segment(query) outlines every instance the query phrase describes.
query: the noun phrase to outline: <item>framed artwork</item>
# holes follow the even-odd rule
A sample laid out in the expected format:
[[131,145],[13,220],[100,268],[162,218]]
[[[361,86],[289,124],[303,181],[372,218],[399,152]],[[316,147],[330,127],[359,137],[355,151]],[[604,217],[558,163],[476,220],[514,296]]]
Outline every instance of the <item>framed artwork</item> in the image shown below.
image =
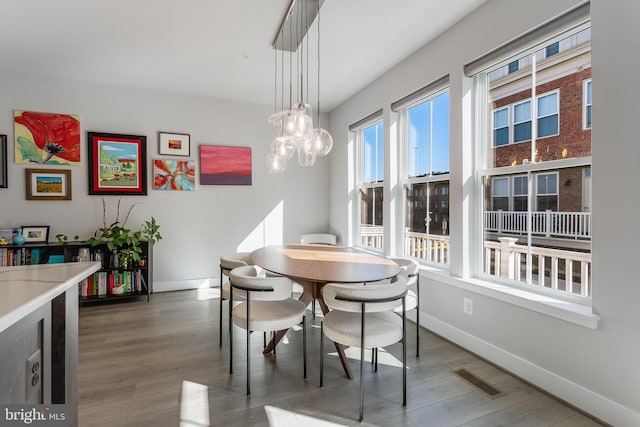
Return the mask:
[[15,162],[29,164],[33,163],[40,164],[63,165],[79,165],[81,159],[80,126],[79,116],[67,114],[44,113],[14,110]]
[[14,228],[10,228],[12,229],[4,229],[0,230],[0,239],[3,239],[6,243],[10,244],[13,242],[13,238],[17,235],[18,229]]
[[72,200],[71,185],[71,170],[53,169],[25,169],[26,175],[26,200]]
[[7,135],[0,135],[0,188],[7,188],[7,176],[8,178],[7,169]]
[[252,171],[251,148],[247,147],[200,145],[200,185],[252,185]]
[[195,162],[191,160],[187,161],[177,160],[170,160],[154,159],[153,164],[154,190],[185,191],[195,191]]
[[88,164],[89,195],[147,195],[146,178],[146,136],[88,132],[87,138],[89,159]]
[[22,233],[25,238],[25,242],[29,243],[30,242],[48,242],[49,230],[50,226],[22,226]]
[[158,153],[161,155],[186,156],[190,156],[190,135],[188,134],[173,133],[159,132],[159,144]]

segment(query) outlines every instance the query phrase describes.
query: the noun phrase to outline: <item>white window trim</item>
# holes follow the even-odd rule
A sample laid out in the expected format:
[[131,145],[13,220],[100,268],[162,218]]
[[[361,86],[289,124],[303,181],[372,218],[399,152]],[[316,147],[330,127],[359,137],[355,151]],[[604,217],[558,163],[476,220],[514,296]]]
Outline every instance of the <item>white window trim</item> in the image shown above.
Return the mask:
[[[515,141],[515,127],[516,125],[528,122],[532,122],[532,117],[531,117],[533,110],[531,103],[531,99],[529,98],[512,104],[513,120],[512,119],[513,125],[512,140],[511,144],[515,144],[532,141],[531,134],[529,139],[525,139],[520,141]],[[516,122],[515,111],[516,106],[526,103],[530,103],[530,112],[529,119],[518,122]],[[533,132],[533,125],[531,129]]]
[[588,78],[583,81],[582,100],[582,113],[583,121],[582,119],[583,124],[582,129],[584,130],[588,130],[592,129],[592,122],[590,126],[587,123],[587,107],[592,107],[592,102],[588,104],[587,92],[587,88],[590,84],[592,89],[592,85],[591,83],[592,79]]
[[[560,106],[559,108],[560,97],[559,88],[551,91],[536,95],[536,121],[548,117],[557,116],[558,127],[557,125],[558,132],[554,134],[542,136],[536,135],[536,140],[557,136],[560,134]],[[556,100],[555,113],[546,115],[540,115],[537,106],[539,99],[544,97],[549,96],[554,93],[556,94]],[[539,133],[539,127],[540,126],[536,125],[536,132]]]
[[[511,104],[493,109],[491,114],[492,128],[492,145],[494,148],[501,147],[512,144],[513,142],[512,133],[513,135],[512,129]],[[494,144],[496,143],[494,135],[496,130],[505,128],[506,127],[509,133],[508,138],[507,144],[498,145]],[[498,128],[495,127],[495,113],[505,109],[507,110],[507,126],[502,126]]]

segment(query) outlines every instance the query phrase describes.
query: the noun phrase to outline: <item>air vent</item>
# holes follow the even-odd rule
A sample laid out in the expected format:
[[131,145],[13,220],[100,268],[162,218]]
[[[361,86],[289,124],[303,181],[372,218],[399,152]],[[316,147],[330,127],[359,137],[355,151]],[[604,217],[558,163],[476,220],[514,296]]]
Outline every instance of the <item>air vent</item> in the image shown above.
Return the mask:
[[465,369],[461,369],[454,371],[454,373],[468,382],[472,384],[478,388],[492,398],[496,398],[502,396],[503,394],[502,392],[482,379],[473,374]]

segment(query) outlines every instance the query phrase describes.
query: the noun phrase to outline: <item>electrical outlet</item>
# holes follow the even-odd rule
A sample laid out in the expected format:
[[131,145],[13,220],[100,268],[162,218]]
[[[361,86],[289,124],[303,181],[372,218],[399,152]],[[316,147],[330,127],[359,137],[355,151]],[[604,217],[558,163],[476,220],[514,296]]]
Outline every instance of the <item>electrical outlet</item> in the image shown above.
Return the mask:
[[465,314],[472,315],[473,313],[473,303],[472,299],[468,298],[464,298],[463,305],[463,311]]
[[40,393],[42,381],[42,375],[41,352],[38,348],[26,361],[26,402],[33,403],[40,403]]

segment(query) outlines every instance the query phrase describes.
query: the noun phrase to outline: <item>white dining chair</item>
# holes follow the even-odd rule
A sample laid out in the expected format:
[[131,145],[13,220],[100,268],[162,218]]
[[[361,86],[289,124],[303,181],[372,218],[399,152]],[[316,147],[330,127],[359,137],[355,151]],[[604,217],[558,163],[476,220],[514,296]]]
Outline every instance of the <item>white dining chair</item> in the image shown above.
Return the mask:
[[[258,276],[258,270],[253,266],[243,266],[233,269],[230,273],[230,303],[232,307],[237,290],[244,292],[246,298],[240,304],[233,306],[231,319],[233,324],[246,330],[247,360],[246,358],[247,395],[250,395],[250,340],[251,332],[256,331],[270,332],[288,329],[302,322],[303,336],[303,378],[307,378],[306,335],[306,308],[303,303],[291,297],[293,282],[288,278],[281,276]],[[233,332],[230,337],[230,374],[233,374]]]
[[[406,277],[398,276],[395,281],[388,283],[382,283],[344,284],[332,283],[325,285],[322,290],[324,301],[331,310],[325,314],[321,328],[320,386],[323,387],[324,359],[324,337],[343,345],[360,348],[360,385],[359,421],[363,422],[364,412],[364,356],[365,348],[371,348],[375,358],[377,371],[377,349],[402,341],[403,406],[406,406],[406,322],[405,297],[407,292]],[[401,317],[397,316],[394,311],[401,299],[403,308]]]
[[[219,311],[219,346],[222,346],[223,314],[223,301],[230,299],[230,286],[229,281],[224,281],[224,277],[230,278],[229,277],[231,270],[237,267],[251,265],[253,264],[250,259],[250,253],[246,252],[240,252],[236,253],[230,254],[220,256],[220,288]],[[237,292],[234,300],[238,302],[244,299],[244,292]],[[229,305],[228,314],[231,316],[232,307]],[[229,331],[231,331],[231,321],[229,321]]]
[[[406,310],[408,311],[416,309],[416,357],[419,357],[420,320],[420,293],[419,270],[419,266],[418,262],[410,258],[398,257],[389,258],[397,263],[401,268],[400,275],[405,276],[407,280],[408,293],[406,299]],[[402,307],[397,307],[396,312],[400,311]],[[415,291],[410,288],[415,287]]]

